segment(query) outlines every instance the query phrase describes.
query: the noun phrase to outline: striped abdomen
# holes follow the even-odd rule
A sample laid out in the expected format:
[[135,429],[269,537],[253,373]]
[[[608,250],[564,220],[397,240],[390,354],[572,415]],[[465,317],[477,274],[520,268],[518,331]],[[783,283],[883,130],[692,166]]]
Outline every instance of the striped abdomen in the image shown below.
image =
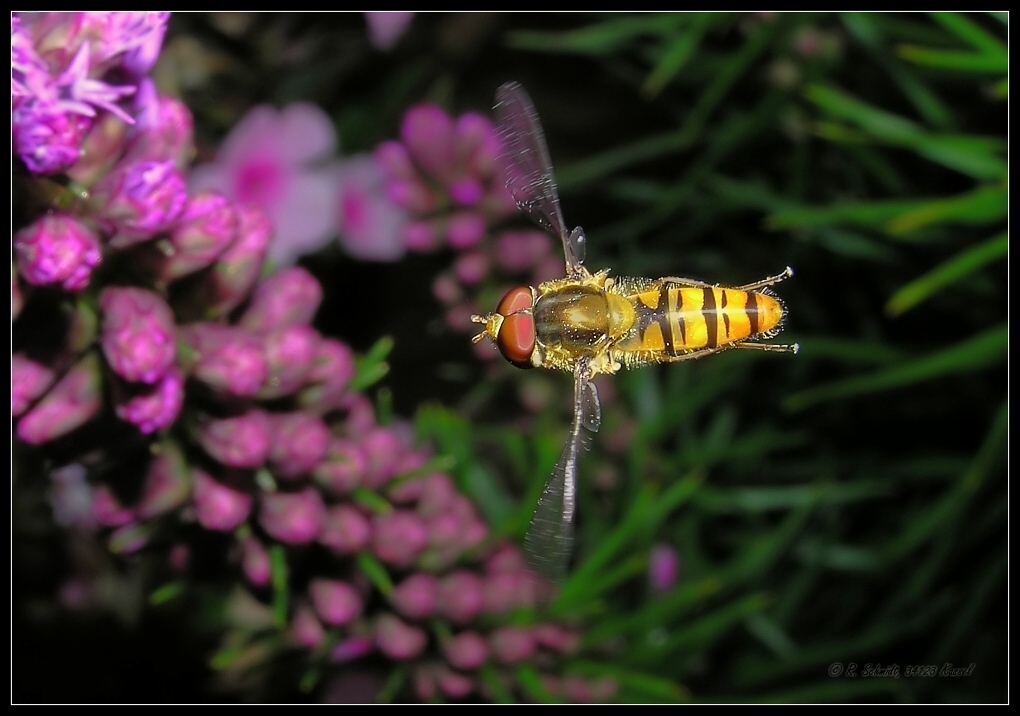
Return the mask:
[[729,345],[757,337],[768,337],[774,334],[785,312],[779,301],[768,293],[725,288],[681,285],[661,279],[628,296],[636,311],[635,331],[613,347],[618,350],[655,353],[676,356],[695,351]]

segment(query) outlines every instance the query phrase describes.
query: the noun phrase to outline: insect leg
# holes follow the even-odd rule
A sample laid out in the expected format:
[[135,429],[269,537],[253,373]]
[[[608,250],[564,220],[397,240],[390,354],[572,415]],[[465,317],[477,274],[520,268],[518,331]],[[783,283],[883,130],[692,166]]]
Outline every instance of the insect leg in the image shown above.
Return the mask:
[[796,354],[799,350],[799,344],[782,345],[750,342],[745,342],[741,343],[736,343],[731,347],[742,349],[751,349],[769,352],[787,352]]
[[781,273],[751,284],[736,287],[737,290],[746,291],[752,291],[769,286],[784,280],[792,276],[793,272],[791,267],[786,267],[786,269]]

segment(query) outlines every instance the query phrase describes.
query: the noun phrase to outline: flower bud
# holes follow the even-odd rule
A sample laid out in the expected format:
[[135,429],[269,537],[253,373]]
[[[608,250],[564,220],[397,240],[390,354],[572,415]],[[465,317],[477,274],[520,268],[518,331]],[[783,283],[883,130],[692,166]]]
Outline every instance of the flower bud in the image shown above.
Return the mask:
[[322,579],[316,579],[311,582],[310,593],[315,610],[324,623],[334,626],[342,626],[349,623],[361,613],[362,601],[356,590],[349,584],[341,581]]
[[304,408],[322,414],[340,406],[346,389],[354,375],[354,356],[350,348],[335,339],[320,338],[317,343],[315,356],[306,378],[306,385],[297,396],[298,404]]
[[264,348],[269,370],[269,376],[260,394],[259,398],[268,399],[290,395],[304,384],[313,366],[313,362],[316,358],[321,339],[317,331],[304,324],[297,324],[272,331],[265,337]]
[[69,370],[32,409],[19,420],[16,433],[22,441],[32,444],[40,444],[60,437],[79,427],[96,415],[102,406],[102,397],[99,360],[95,353],[90,352]]
[[430,518],[447,512],[456,493],[453,483],[447,475],[440,473],[433,473],[423,479],[421,497],[417,509],[418,513],[424,517]]
[[138,381],[151,384],[159,380],[174,361],[176,354],[176,332],[173,315],[169,307],[162,298],[153,292],[138,288],[126,287],[108,287],[101,293],[100,301],[103,317],[102,347],[107,360],[114,372],[129,381]]
[[164,282],[172,282],[209,266],[231,245],[237,235],[237,215],[231,203],[221,195],[212,191],[200,193],[189,198],[179,219],[170,232],[168,239],[146,247],[145,260],[153,272]]
[[406,147],[401,143],[393,141],[384,141],[375,150],[373,156],[387,179],[415,180],[418,175]]
[[122,156],[129,129],[128,123],[122,118],[114,114],[108,113],[99,116],[83,140],[80,157],[65,173],[82,187],[90,187],[102,177],[106,175]]
[[475,687],[475,681],[469,676],[453,671],[446,667],[440,667],[437,671],[437,680],[439,688],[448,696],[455,698],[463,698],[473,691]]
[[47,391],[56,379],[56,374],[52,369],[30,358],[24,352],[12,355],[11,373],[12,381],[12,417],[17,417],[24,413],[33,402]]
[[275,492],[263,495],[259,515],[259,522],[263,529],[273,538],[288,544],[305,544],[314,540],[320,532],[325,518],[326,510],[318,491],[311,487],[296,493]]
[[338,504],[331,507],[326,514],[318,541],[341,555],[354,554],[360,551],[368,542],[371,531],[370,522],[358,509],[348,504]]
[[107,527],[121,527],[130,523],[134,518],[134,511],[130,508],[124,506],[118,496],[112,491],[108,485],[99,484],[93,492],[93,516],[97,524]]
[[371,546],[376,555],[381,561],[400,567],[408,567],[427,545],[427,535],[424,523],[415,513],[402,510],[396,510],[387,514],[375,515],[372,520],[372,531]]
[[348,495],[361,484],[367,468],[367,458],[359,445],[350,440],[334,438],[331,442],[327,455],[312,471],[313,481],[333,495],[342,496]]
[[67,214],[46,214],[14,236],[14,246],[19,274],[28,282],[37,285],[47,285],[58,284],[68,291],[77,291],[87,287],[93,269],[100,264],[102,256],[98,239],[93,231],[75,218]]
[[93,193],[94,206],[105,230],[114,235],[110,242],[111,247],[121,248],[147,240],[159,233],[170,229],[183,211],[187,197],[184,177],[171,161],[141,161],[130,163],[122,163],[96,184]]
[[262,410],[254,409],[240,415],[219,419],[205,419],[197,430],[197,440],[210,456],[225,465],[238,468],[253,468],[262,465],[268,456],[273,439],[272,426],[269,416]]
[[155,385],[136,384],[128,386],[116,381],[114,385],[114,396],[115,410],[119,418],[135,425],[144,434],[150,434],[170,426],[176,419],[182,409],[184,397],[184,375],[177,367],[171,366]]
[[325,631],[315,612],[310,606],[303,604],[296,608],[291,622],[290,637],[293,642],[309,649],[316,649],[325,637]]
[[452,120],[446,112],[437,106],[429,104],[415,106],[405,114],[401,127],[400,136],[411,157],[425,173],[433,178],[442,178],[451,170],[454,159],[454,128]]
[[536,645],[535,638],[528,630],[511,626],[497,628],[489,637],[489,644],[493,655],[498,662],[508,665],[513,665],[527,661],[535,651]]
[[196,517],[199,523],[208,530],[231,532],[246,520],[252,509],[252,497],[231,485],[215,480],[201,469],[195,468],[192,475],[194,488],[193,500]]
[[679,560],[677,554],[669,545],[659,544],[654,547],[649,558],[649,564],[648,573],[650,586],[655,593],[662,593],[668,591],[677,581],[679,574]]
[[247,299],[261,272],[273,234],[272,220],[261,210],[254,206],[234,206],[237,219],[236,239],[223,252],[212,266],[197,277],[185,290],[178,305],[184,306],[189,315],[209,319],[217,318],[228,313]]
[[483,604],[482,584],[480,578],[473,573],[461,570],[452,573],[440,580],[437,606],[439,613],[445,616],[455,623],[466,623],[470,621],[481,611]]
[[438,583],[434,576],[422,573],[415,573],[403,580],[388,597],[398,613],[410,619],[423,619],[433,615],[435,611],[438,594]]
[[240,328],[213,323],[197,323],[182,327],[182,338],[194,349],[196,354],[191,370],[196,379],[214,388],[239,397],[251,397],[257,394],[264,384],[268,374],[268,365],[260,342],[257,337]]
[[136,510],[139,517],[144,521],[169,512],[186,503],[191,494],[191,475],[187,464],[181,452],[169,442],[164,442],[160,452],[150,462],[141,494]]
[[275,475],[285,479],[298,477],[311,471],[325,456],[329,447],[331,438],[329,429],[319,417],[305,412],[297,412],[272,416],[273,439],[269,457],[270,466]]
[[91,126],[91,119],[64,111],[54,101],[43,101],[36,97],[29,97],[12,105],[12,147],[32,174],[43,175],[55,174],[70,168],[78,159],[83,139]]
[[322,300],[322,288],[313,275],[303,268],[294,266],[274,274],[262,282],[255,290],[250,304],[239,322],[240,326],[256,331],[263,332],[296,324],[308,324],[314,316]]
[[442,652],[451,665],[458,669],[467,670],[474,670],[480,667],[488,657],[488,647],[484,639],[477,633],[468,631],[457,635],[445,641],[442,645]]
[[399,460],[403,445],[399,436],[393,429],[386,427],[376,427],[367,434],[362,441],[362,447],[368,459],[367,472],[365,479],[365,485],[373,489],[378,489],[388,482],[394,475],[396,466]]
[[257,587],[267,586],[271,577],[271,567],[269,554],[264,545],[256,538],[248,535],[242,542],[242,568],[248,582]]
[[402,660],[412,659],[420,655],[426,646],[427,638],[425,632],[418,628],[409,625],[393,615],[384,613],[375,620],[375,637],[378,648],[389,657]]
[[487,228],[484,218],[480,214],[469,211],[461,211],[451,214],[447,228],[447,240],[450,246],[456,249],[464,250],[478,245],[484,236]]
[[490,268],[488,255],[481,251],[470,251],[460,255],[454,262],[454,270],[457,277],[463,285],[472,286],[481,283],[488,273]]
[[71,528],[87,532],[93,532],[97,525],[93,509],[94,505],[94,490],[88,482],[86,468],[78,463],[71,463],[50,472],[51,487],[49,497],[55,523],[65,528]]
[[176,98],[158,95],[154,83],[146,78],[140,84],[135,101],[137,109],[136,120],[127,141],[126,159],[130,161],[172,161],[177,168],[183,170],[187,168],[194,153],[193,138],[193,119],[190,111],[185,104]]
[[375,648],[375,643],[372,638],[359,636],[354,636],[342,640],[330,651],[329,660],[335,663],[343,663],[355,660],[372,652]]

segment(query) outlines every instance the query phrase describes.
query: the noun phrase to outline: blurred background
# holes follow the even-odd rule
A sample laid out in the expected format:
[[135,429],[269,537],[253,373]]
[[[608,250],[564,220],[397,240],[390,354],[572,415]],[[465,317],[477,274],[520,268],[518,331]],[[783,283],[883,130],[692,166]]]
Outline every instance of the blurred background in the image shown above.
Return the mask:
[[[622,276],[680,275],[732,287],[794,267],[795,277],[776,286],[789,314],[778,343],[800,342],[799,355],[733,351],[687,363],[645,368],[602,380],[603,426],[581,464],[574,569],[549,611],[579,627],[582,643],[561,665],[564,672],[613,680],[613,700],[628,702],[1001,702],[1006,700],[1007,616],[1007,19],[1005,14],[415,14],[402,20],[343,14],[180,14],[172,16],[154,78],[161,92],[181,98],[195,115],[196,165],[214,162],[225,138],[253,106],[314,103],[337,128],[339,166],[408,136],[408,111],[425,104],[456,119],[472,112],[490,116],[496,87],[517,80],[529,91],[545,130],[567,224],[583,226],[589,239],[587,266]],[[314,326],[379,364],[378,381],[366,391],[379,413],[413,423],[418,437],[450,460],[449,472],[495,533],[521,543],[537,497],[559,454],[570,422],[571,379],[564,375],[513,369],[485,344],[472,348],[469,314],[489,311],[508,286],[563,274],[559,244],[537,241],[536,260],[516,261],[507,236],[531,236],[526,219],[506,211],[489,216],[478,237],[412,241],[383,252],[355,245],[350,224],[295,260],[321,280],[326,295]],[[120,607],[76,611],[56,597],[71,546],[51,519],[40,489],[15,483],[13,508],[14,701],[185,701],[325,698],[302,690],[289,663],[270,671],[277,684],[266,693],[216,685],[218,628],[176,607],[146,603],[146,576],[124,566],[109,566]],[[442,209],[403,202],[408,227],[445,221]]]

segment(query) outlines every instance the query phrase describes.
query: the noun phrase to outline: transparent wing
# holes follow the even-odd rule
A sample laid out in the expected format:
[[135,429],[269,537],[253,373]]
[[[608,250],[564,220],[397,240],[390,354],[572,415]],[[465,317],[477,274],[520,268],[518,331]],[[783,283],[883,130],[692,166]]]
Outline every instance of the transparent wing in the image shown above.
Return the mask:
[[537,114],[529,97],[520,84],[511,82],[501,86],[496,94],[495,116],[502,143],[500,161],[508,187],[519,209],[546,231],[561,239],[563,243],[568,276],[577,273],[584,259],[584,237],[578,228],[572,233],[568,232],[563,218],[552,168],[542,129]]
[[601,420],[599,399],[586,362],[581,362],[575,370],[574,414],[571,431],[563,452],[540,498],[525,539],[525,553],[529,564],[535,572],[554,583],[563,582],[573,547],[573,519],[576,506],[576,481],[578,460],[582,450],[589,449],[592,436],[599,428]]

